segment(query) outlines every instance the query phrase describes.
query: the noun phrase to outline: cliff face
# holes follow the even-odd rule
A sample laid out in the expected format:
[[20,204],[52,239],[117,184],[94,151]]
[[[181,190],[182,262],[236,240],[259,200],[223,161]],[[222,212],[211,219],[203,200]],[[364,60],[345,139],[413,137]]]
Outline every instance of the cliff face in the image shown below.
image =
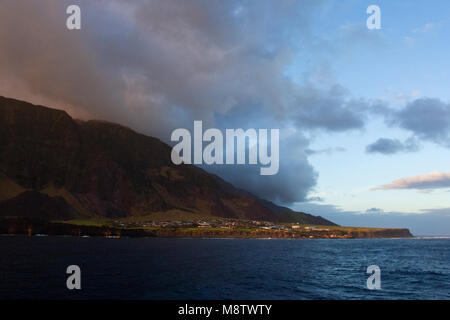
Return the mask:
[[[9,200],[0,215],[22,215],[26,212],[18,204],[31,197],[40,198],[35,194],[20,194],[26,190],[48,195],[44,202],[65,202],[59,206],[64,214],[59,218],[96,216],[111,217],[120,217],[146,215],[153,212],[164,212],[175,209],[188,213],[198,213],[223,217],[276,221],[281,220],[278,211],[286,209],[235,188],[220,178],[191,165],[174,166],[170,159],[170,147],[157,139],[140,134],[120,125],[99,121],[82,122],[73,120],[66,112],[11,99],[0,97],[0,200]],[[26,213],[32,216],[42,214],[42,205],[28,207]]]
[[357,238],[407,238],[412,237],[414,236],[410,233],[409,229],[397,229],[393,228],[391,229],[383,229],[371,231],[353,231],[349,233],[352,237]]

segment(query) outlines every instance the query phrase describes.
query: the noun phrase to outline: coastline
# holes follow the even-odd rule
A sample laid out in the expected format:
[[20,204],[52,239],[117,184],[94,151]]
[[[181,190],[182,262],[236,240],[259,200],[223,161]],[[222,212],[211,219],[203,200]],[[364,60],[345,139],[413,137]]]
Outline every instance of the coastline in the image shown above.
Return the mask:
[[91,237],[102,237],[109,238],[132,237],[177,238],[211,238],[262,239],[350,239],[373,238],[414,238],[408,229],[368,228],[338,227],[324,229],[280,230],[265,230],[257,228],[175,228],[168,227],[150,228],[120,228],[105,226],[78,225],[66,223],[21,219],[4,219],[0,225],[0,234],[5,235],[26,235],[30,236],[43,235]]

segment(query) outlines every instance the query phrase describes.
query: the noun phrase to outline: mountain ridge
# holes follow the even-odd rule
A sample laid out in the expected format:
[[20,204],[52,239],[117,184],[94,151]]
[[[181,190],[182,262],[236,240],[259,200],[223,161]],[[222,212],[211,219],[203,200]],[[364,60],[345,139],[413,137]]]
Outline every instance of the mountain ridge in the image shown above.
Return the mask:
[[[0,215],[24,215],[18,208],[18,203],[42,203],[57,203],[56,207],[64,208],[64,218],[75,215],[82,217],[97,217],[113,218],[133,216],[144,216],[152,213],[173,210],[219,217],[280,222],[286,217],[291,221],[321,221],[325,224],[336,225],[328,220],[303,213],[296,212],[253,195],[247,191],[238,188],[221,178],[193,165],[174,165],[170,159],[171,148],[159,139],[144,135],[122,125],[101,120],[82,121],[73,119],[66,111],[50,108],[0,96]],[[42,205],[35,211],[42,212]],[[67,204],[61,204],[62,198]]]

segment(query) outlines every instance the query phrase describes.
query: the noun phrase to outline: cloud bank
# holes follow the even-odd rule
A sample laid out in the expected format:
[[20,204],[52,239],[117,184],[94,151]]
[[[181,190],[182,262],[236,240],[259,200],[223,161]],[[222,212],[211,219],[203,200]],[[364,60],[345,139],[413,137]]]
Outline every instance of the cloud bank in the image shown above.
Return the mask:
[[[435,99],[418,99],[399,111],[389,110],[385,105],[353,97],[347,90],[334,80],[322,58],[330,51],[334,57],[340,47],[372,45],[380,46],[384,39],[358,25],[345,25],[340,28],[336,46],[315,37],[310,28],[312,20],[323,6],[323,1],[237,1],[208,1],[190,0],[154,1],[83,0],[75,1],[82,9],[82,30],[70,31],[65,28],[66,7],[74,3],[70,0],[43,0],[38,2],[2,0],[0,4],[0,60],[8,63],[0,63],[0,94],[67,110],[72,116],[87,119],[97,118],[117,122],[168,142],[172,131],[177,128],[191,128],[194,120],[202,120],[205,127],[228,128],[281,128],[280,172],[274,177],[259,177],[250,166],[206,167],[237,186],[263,197],[285,203],[303,201],[316,184],[318,174],[308,160],[308,156],[329,151],[310,151],[311,133],[338,133],[363,129],[371,112],[384,113],[392,124],[410,131],[420,139],[430,140],[447,146],[450,129],[449,105]],[[294,81],[286,75],[286,70],[300,52],[308,59],[303,81]],[[400,146],[398,141],[377,141],[370,151],[390,153],[409,150],[409,146]],[[326,42],[327,50],[317,44]]]
[[317,175],[302,149],[309,147],[309,139],[303,134],[304,130],[342,131],[362,128],[364,116],[358,111],[359,105],[338,85],[318,89],[309,83],[296,84],[283,74],[299,44],[307,45],[309,30],[309,18],[321,5],[322,1],[208,1],[208,5],[198,0],[151,1],[83,0],[77,1],[82,13],[82,30],[70,31],[65,28],[66,8],[74,2],[67,0],[45,0],[31,3],[27,1],[3,0],[0,4],[0,60],[8,63],[0,63],[0,94],[66,110],[73,116],[85,119],[97,118],[117,122],[168,142],[172,131],[177,128],[190,128],[195,120],[202,120],[206,127],[229,128],[289,128],[294,131],[281,138],[285,144],[278,175],[256,181],[251,167],[221,168],[215,170],[225,179],[260,196],[285,202],[302,201],[316,183]]
[[422,140],[434,142],[449,149],[450,145],[450,103],[446,103],[438,99],[430,98],[420,98],[408,103],[404,108],[399,111],[392,111],[387,117],[389,123],[409,131]]

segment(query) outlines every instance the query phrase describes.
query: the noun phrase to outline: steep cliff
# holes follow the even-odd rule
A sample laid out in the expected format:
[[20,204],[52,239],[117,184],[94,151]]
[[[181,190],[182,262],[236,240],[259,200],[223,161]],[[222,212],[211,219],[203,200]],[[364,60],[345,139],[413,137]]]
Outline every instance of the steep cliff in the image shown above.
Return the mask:
[[[78,121],[71,118],[66,112],[11,99],[0,97],[0,201],[9,201],[4,203],[0,215],[36,216],[45,215],[56,218],[58,210],[47,213],[58,202],[60,218],[101,216],[111,218],[133,216],[143,216],[156,212],[160,213],[175,209],[184,212],[223,217],[275,221],[281,221],[284,216],[278,214],[289,210],[240,190],[220,178],[192,165],[174,165],[170,159],[170,147],[156,138],[149,137],[117,124],[100,121]],[[318,217],[298,213],[305,223],[315,223]],[[323,224],[332,223],[321,218]]]

